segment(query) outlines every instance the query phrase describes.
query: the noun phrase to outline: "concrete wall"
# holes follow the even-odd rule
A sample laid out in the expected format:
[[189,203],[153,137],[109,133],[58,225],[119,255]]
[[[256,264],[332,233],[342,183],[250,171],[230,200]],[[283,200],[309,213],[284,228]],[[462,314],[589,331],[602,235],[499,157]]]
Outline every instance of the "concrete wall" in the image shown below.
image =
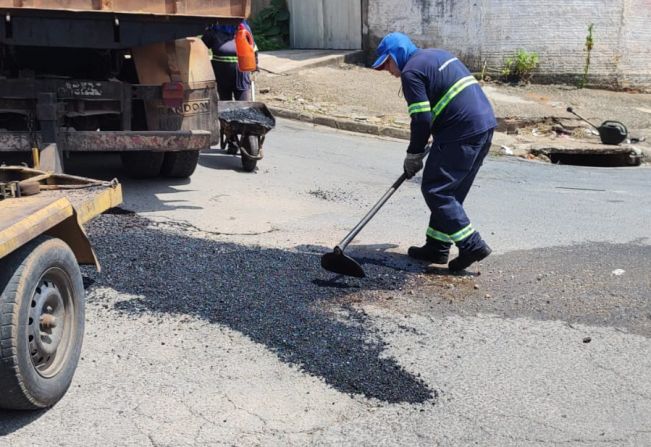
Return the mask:
[[288,5],[290,13],[290,43],[292,48],[303,49],[329,49],[358,50],[362,48],[361,9],[361,0],[289,0]]
[[394,31],[402,31],[409,35],[421,46],[446,48],[456,53],[474,70],[480,70],[485,60],[489,67],[501,68],[505,58],[520,48],[540,54],[540,67],[536,77],[537,81],[558,81],[575,82],[582,74],[586,55],[584,48],[588,25],[594,23],[594,46],[590,68],[589,83],[622,88],[629,87],[651,89],[651,0],[365,0],[365,28],[368,32],[367,42],[373,49],[384,34]]

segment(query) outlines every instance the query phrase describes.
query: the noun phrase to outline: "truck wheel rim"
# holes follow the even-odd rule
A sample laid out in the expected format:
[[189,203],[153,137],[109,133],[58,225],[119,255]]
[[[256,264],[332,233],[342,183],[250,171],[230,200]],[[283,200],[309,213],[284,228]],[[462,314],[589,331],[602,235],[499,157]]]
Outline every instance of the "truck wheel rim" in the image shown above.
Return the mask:
[[37,372],[44,378],[50,378],[58,374],[65,365],[67,356],[74,331],[74,303],[70,277],[61,269],[53,266],[42,275],[32,297],[28,322],[28,342],[32,364]]

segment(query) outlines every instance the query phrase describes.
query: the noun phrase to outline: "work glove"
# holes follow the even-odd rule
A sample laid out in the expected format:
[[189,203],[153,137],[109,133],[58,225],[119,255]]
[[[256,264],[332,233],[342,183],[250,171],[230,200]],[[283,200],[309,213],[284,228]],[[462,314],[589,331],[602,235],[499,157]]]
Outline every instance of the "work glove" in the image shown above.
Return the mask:
[[423,161],[429,151],[430,147],[429,145],[425,148],[424,152],[415,154],[413,153],[407,153],[404,162],[403,166],[404,172],[407,176],[408,180],[413,177],[423,168]]

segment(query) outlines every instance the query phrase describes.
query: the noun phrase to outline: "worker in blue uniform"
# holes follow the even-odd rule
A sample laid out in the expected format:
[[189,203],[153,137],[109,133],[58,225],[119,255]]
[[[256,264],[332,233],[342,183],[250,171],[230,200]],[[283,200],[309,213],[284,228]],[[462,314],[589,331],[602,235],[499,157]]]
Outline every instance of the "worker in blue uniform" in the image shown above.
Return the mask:
[[[238,68],[238,60],[236,51],[235,38],[237,27],[233,25],[214,25],[206,30],[202,36],[202,40],[212,53],[212,64],[217,84],[218,93],[221,100],[251,101],[251,92],[251,75],[247,72],[241,72]],[[251,30],[247,22],[242,22],[250,32]]]
[[[377,50],[378,57],[373,65],[375,69],[388,71],[401,79],[403,92],[411,119],[411,137],[403,167],[406,175],[411,178],[423,168],[423,161],[429,153],[423,174],[422,193],[431,212],[425,245],[421,247],[410,247],[408,253],[410,257],[437,264],[447,264],[450,250],[453,243],[458,246],[459,256],[448,263],[450,272],[458,272],[487,257],[492,251],[471,223],[463,207],[463,203],[490,148],[494,129],[497,124],[492,107],[477,81],[462,62],[449,52],[439,49],[420,49],[403,33],[391,33],[382,40]],[[434,137],[432,143],[428,144],[430,136]]]

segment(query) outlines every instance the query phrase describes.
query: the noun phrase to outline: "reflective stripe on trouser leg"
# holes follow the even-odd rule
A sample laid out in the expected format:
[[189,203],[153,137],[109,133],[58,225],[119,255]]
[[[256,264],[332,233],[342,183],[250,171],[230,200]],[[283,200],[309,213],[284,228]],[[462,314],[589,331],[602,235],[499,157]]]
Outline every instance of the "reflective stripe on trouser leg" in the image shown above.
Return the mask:
[[431,227],[429,227],[427,231],[427,236],[433,239],[443,242],[448,243],[452,243],[453,241],[450,237],[450,236]]
[[427,236],[431,238],[442,242],[451,243],[458,243],[475,233],[475,229],[473,228],[472,224],[470,224],[458,231],[450,235],[437,230],[431,227],[428,228],[427,232]]
[[467,225],[467,226],[451,235],[450,236],[451,239],[456,243],[460,242],[465,239],[471,235],[475,232],[475,230],[471,224]]

